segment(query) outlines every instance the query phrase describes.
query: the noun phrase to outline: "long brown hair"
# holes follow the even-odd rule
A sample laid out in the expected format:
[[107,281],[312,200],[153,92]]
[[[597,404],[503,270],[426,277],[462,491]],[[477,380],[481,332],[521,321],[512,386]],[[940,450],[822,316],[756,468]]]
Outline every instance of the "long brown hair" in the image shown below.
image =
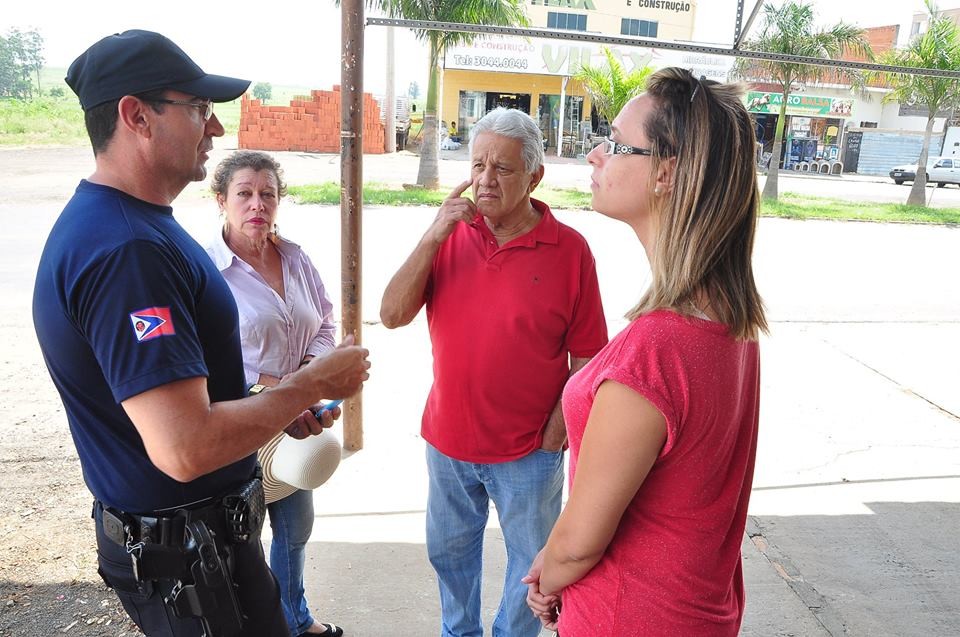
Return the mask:
[[654,180],[661,162],[675,157],[673,187],[663,196],[654,198],[654,238],[651,286],[627,316],[631,319],[657,308],[669,308],[689,314],[699,296],[707,299],[716,318],[728,326],[735,339],[755,339],[767,326],[762,300],[756,288],[751,263],[759,200],[754,160],[755,142],[752,125],[741,99],[745,89],[742,84],[723,84],[695,77],[685,69],[667,67],[650,76],[646,90],[654,106],[644,125],[644,132],[651,144]]

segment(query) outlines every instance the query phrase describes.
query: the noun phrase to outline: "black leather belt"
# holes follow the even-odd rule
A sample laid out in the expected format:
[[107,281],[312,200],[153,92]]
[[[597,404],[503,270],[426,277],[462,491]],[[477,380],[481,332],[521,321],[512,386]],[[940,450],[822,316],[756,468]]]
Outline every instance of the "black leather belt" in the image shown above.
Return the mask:
[[184,530],[189,522],[202,519],[214,532],[223,533],[225,525],[223,509],[219,502],[208,501],[198,508],[169,509],[142,515],[124,512],[105,505],[99,501],[94,502],[92,517],[101,522],[106,536],[112,541],[120,546],[127,548],[140,543],[171,547],[182,547],[184,542]]

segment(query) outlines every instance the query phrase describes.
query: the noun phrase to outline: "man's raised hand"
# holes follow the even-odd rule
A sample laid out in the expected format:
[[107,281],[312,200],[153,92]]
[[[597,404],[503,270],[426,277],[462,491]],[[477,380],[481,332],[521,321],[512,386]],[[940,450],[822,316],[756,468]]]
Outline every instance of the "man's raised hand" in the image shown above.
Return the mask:
[[448,197],[443,201],[436,217],[427,234],[436,243],[442,243],[450,236],[459,221],[467,222],[471,221],[477,213],[475,202],[461,195],[473,184],[472,180],[466,180],[453,189]]

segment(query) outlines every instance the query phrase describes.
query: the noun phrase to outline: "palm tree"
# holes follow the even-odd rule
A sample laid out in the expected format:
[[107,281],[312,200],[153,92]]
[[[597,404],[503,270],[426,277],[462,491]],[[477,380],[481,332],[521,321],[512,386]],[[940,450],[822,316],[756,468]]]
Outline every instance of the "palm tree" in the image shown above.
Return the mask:
[[[758,37],[744,42],[743,49],[834,60],[846,50],[872,58],[870,47],[863,30],[859,27],[841,22],[826,28],[815,28],[813,6],[800,0],[789,0],[778,6],[764,5],[764,22]],[[826,67],[784,62],[738,58],[732,73],[749,80],[774,83],[780,87],[782,96],[774,141],[772,157],[762,197],[771,200],[778,199],[779,159],[781,155],[787,102],[793,83],[810,83],[818,81],[834,71]]]
[[604,47],[603,52],[606,58],[606,65],[595,66],[591,65],[583,65],[572,78],[581,82],[590,96],[597,111],[607,122],[611,122],[630,99],[645,90],[647,80],[654,70],[648,66],[625,73],[621,62],[608,47]]
[[[908,74],[895,74],[886,76],[891,85],[892,91],[884,97],[884,101],[924,105],[928,110],[925,132],[917,165],[916,177],[907,200],[907,205],[925,206],[926,167],[929,153],[930,140],[935,119],[939,113],[960,107],[960,82],[951,78],[928,77]],[[906,67],[954,70],[960,68],[960,28],[950,19],[939,13],[933,0],[925,0],[929,16],[928,30],[914,38],[906,49],[888,51],[880,58],[884,63]]]
[[[496,26],[527,26],[528,22],[524,10],[525,0],[368,0],[367,4],[383,11],[392,18]],[[417,183],[429,189],[439,189],[439,135],[437,110],[440,63],[446,47],[471,43],[478,35],[470,33],[417,29],[415,33],[418,39],[427,41],[429,45],[429,77],[423,124],[423,138]]]

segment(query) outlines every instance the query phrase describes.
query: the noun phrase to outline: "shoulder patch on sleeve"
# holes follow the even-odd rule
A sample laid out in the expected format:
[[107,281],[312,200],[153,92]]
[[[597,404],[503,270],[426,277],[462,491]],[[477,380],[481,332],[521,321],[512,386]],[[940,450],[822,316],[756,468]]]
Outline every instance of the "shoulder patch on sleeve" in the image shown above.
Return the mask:
[[133,312],[129,315],[136,338],[138,342],[149,340],[162,336],[171,336],[176,334],[169,306],[164,307],[150,307]]

